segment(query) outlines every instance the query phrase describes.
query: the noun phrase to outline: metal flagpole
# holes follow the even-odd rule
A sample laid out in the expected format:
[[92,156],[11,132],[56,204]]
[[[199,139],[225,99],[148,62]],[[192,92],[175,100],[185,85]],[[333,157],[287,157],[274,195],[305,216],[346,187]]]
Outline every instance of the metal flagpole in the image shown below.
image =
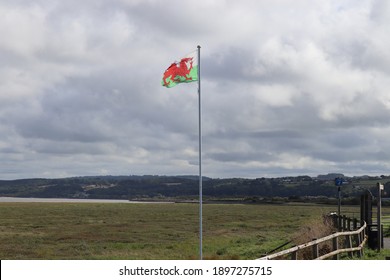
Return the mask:
[[200,48],[202,48],[198,45],[197,47],[198,51],[198,90],[199,122],[199,236],[199,246],[200,260],[204,259],[203,258],[203,240],[202,211],[203,201],[202,196],[202,136],[201,115],[202,110],[201,103],[201,92],[200,71]]

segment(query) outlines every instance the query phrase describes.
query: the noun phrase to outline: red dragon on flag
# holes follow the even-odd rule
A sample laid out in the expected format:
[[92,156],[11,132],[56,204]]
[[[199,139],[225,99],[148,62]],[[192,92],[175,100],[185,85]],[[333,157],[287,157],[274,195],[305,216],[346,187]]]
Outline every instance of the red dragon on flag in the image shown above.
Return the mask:
[[181,59],[180,62],[175,62],[170,65],[163,74],[163,78],[161,84],[168,88],[172,87],[180,83],[186,83],[196,81],[198,80],[197,65],[197,61],[193,58],[196,56],[188,56]]

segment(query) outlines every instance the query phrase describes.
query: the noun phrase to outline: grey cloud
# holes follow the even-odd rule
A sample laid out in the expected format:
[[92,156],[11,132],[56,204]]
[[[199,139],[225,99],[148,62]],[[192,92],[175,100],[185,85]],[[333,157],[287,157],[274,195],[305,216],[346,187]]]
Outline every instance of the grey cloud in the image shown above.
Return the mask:
[[0,28],[4,40],[0,44],[0,178],[43,177],[102,174],[195,174],[197,170],[197,83],[179,85],[171,90],[161,87],[160,80],[163,72],[170,63],[201,45],[204,161],[204,175],[218,177],[253,177],[316,174],[334,171],[350,174],[385,173],[390,156],[388,150],[390,98],[388,94],[390,58],[387,50],[388,4],[384,1],[365,1],[353,4],[330,1],[278,1],[214,2],[185,3],[176,1],[69,1],[5,1],[0,4],[0,13],[10,15],[0,19]]
[[265,84],[273,84],[277,83],[281,84],[290,83],[299,78],[297,73],[294,73],[288,64],[272,64],[263,57],[259,56],[253,49],[249,49],[238,47],[225,50],[219,51],[208,56],[205,60],[204,72],[206,76],[221,82],[221,80],[225,83],[231,81],[231,83],[242,83],[247,82]]

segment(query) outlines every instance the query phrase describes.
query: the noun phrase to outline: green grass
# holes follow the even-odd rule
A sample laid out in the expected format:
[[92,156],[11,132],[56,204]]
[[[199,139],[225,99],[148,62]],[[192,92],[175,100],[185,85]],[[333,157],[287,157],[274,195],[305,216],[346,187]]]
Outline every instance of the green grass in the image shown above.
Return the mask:
[[[148,259],[197,259],[199,239],[198,204],[116,204],[64,203],[0,203],[0,259]],[[306,225],[309,221],[321,219],[321,215],[335,210],[333,206],[311,205],[251,205],[229,204],[206,204],[203,209],[204,249],[203,254],[206,259],[254,259],[294,237],[295,232]],[[351,207],[349,211],[359,210]]]

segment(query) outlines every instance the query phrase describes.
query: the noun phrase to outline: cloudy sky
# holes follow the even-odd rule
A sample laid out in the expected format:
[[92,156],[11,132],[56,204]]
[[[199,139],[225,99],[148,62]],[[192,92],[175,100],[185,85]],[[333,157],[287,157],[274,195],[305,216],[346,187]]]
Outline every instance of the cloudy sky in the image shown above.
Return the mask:
[[201,45],[201,61],[203,120],[203,175],[214,177],[275,177],[293,175],[313,175],[339,172],[349,175],[373,175],[390,174],[390,0],[339,1],[283,0],[208,1],[150,0],[1,0],[0,9],[0,179],[43,177],[49,178],[85,175],[113,175],[146,174],[163,175],[198,174],[198,100],[196,83],[182,84],[170,89],[161,86],[162,74],[170,64]]

